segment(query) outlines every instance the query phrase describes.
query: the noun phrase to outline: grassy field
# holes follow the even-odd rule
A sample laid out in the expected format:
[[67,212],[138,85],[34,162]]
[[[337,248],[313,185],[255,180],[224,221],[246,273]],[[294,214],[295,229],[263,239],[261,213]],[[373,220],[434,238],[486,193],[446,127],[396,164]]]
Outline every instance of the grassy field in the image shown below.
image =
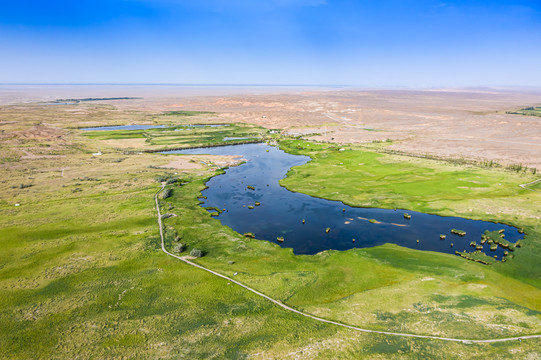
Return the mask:
[[530,116],[534,116],[541,117],[541,107],[539,106],[532,106],[530,107],[526,107],[518,110],[505,112],[508,114],[513,114]]
[[[539,357],[540,340],[496,344],[472,345],[358,333],[291,314],[238,287],[167,256],[161,252],[153,196],[160,186],[156,177],[170,176],[181,179],[169,185],[171,196],[161,201],[162,212],[177,215],[165,219],[167,247],[173,249],[178,241],[206,253],[197,262],[234,278],[294,307],[323,317],[369,328],[423,334],[480,338],[540,333],[541,291],[539,281],[539,257],[538,192],[519,189],[517,184],[532,181],[530,175],[452,165],[441,162],[385,155],[363,148],[339,151],[326,144],[282,141],[281,147],[312,156],[313,162],[293,170],[283,184],[289,188],[362,206],[400,207],[436,213],[506,221],[524,227],[528,236],[512,260],[489,267],[446,254],[416,251],[392,245],[341,252],[333,251],[311,256],[294,256],[292,251],[267,242],[246,238],[223,226],[197,203],[207,179],[222,170],[216,167],[175,170],[157,169],[179,155],[141,154],[126,151],[181,143],[188,130],[162,144],[146,142],[131,147],[113,134],[83,133],[75,128],[85,126],[154,123],[181,126],[190,123],[213,123],[212,114],[185,116],[120,112],[109,106],[83,103],[69,106],[11,106],[2,108],[0,199],[0,289],[0,358],[7,358],[360,358],[476,358]],[[229,130],[217,128],[196,129],[199,137],[218,139],[227,131],[263,134],[261,129],[232,124]],[[144,131],[154,140],[160,140],[161,131]],[[101,148],[105,155],[93,158],[89,153]],[[415,189],[415,179],[422,181],[424,192]],[[345,180],[332,182],[331,172]]]
[[[173,238],[178,235],[183,243],[188,245],[187,253],[192,248],[200,248],[208,253],[200,262],[225,274],[238,273],[237,279],[289,304],[317,315],[371,328],[415,333],[477,338],[485,336],[502,337],[516,332],[539,332],[540,291],[538,287],[512,278],[495,269],[521,259],[517,250],[515,260],[492,267],[473,263],[452,255],[428,252],[420,252],[394,245],[387,245],[374,248],[324,252],[314,256],[295,256],[290,249],[282,249],[276,245],[242,237],[225,227],[214,227],[218,221],[210,217],[206,211],[198,206],[192,187],[200,190],[204,188],[204,180],[173,188],[173,195],[164,202],[177,208],[182,204],[193,204],[190,211],[177,210],[185,215],[164,220],[171,230],[168,247],[174,248]],[[532,278],[534,284],[538,279]]]
[[[541,269],[538,265],[541,260],[541,193],[536,191],[537,183],[525,189],[518,185],[538,179],[529,171],[517,172],[498,169],[456,164],[413,157],[384,154],[378,151],[378,146],[347,148],[340,152],[340,147],[305,142],[292,139],[280,142],[281,147],[291,152],[311,156],[314,160],[303,166],[292,169],[280,184],[292,190],[323,198],[338,200],[353,206],[407,209],[446,216],[458,216],[495,222],[501,222],[516,226],[525,230],[526,236],[524,243],[526,250],[517,252],[514,261],[499,265],[494,267],[541,288]],[[340,182],[336,182],[332,175],[340,172]]]
[[[169,149],[175,149],[184,147],[205,146],[210,146],[225,143],[233,143],[249,141],[256,141],[260,140],[266,131],[258,127],[242,124],[225,124],[227,125],[216,127],[200,127],[176,126],[165,128],[159,128],[144,130],[90,131],[86,131],[83,135],[91,139],[110,141],[125,151],[135,151],[141,149],[141,146],[133,146],[134,144],[138,145],[144,143],[144,150]],[[228,140],[228,138],[241,138],[237,140]],[[138,139],[143,140],[143,142],[137,142]],[[124,145],[122,140],[126,140]]]

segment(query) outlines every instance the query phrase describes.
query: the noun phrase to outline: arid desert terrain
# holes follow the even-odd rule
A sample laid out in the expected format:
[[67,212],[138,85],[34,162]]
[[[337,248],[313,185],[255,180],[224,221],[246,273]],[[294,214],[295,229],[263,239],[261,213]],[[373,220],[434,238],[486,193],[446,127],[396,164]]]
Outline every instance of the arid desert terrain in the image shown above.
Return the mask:
[[410,153],[435,155],[440,157],[463,158],[479,161],[492,160],[505,165],[520,164],[529,167],[541,167],[541,122],[539,117],[506,114],[505,112],[541,103],[541,89],[492,89],[367,90],[348,88],[262,87],[192,86],[74,86],[60,85],[10,86],[0,86],[0,104],[11,104],[24,102],[49,101],[66,98],[103,97],[137,97],[137,99],[102,101],[123,110],[149,111],[196,110],[217,112],[222,120],[256,124],[268,128],[286,129],[289,134],[311,134],[314,140],[342,143],[358,143],[391,140],[396,142],[389,148]]

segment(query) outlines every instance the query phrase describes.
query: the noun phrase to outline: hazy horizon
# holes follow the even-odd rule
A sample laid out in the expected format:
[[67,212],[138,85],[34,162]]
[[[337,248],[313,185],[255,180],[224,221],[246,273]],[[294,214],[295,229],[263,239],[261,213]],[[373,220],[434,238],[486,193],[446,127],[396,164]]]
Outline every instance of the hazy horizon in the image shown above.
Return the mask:
[[0,58],[0,83],[9,84],[183,85],[326,86],[433,88],[450,87],[541,87],[541,73],[538,69],[541,47],[536,46],[541,38],[541,4],[537,1],[480,1],[442,1],[424,0],[408,3],[397,0],[371,1],[333,0],[268,0],[255,3],[244,0],[201,0],[196,2],[177,0],[104,0],[72,2],[58,0],[45,3],[34,1],[11,2],[4,5],[0,18],[0,44],[7,55]]

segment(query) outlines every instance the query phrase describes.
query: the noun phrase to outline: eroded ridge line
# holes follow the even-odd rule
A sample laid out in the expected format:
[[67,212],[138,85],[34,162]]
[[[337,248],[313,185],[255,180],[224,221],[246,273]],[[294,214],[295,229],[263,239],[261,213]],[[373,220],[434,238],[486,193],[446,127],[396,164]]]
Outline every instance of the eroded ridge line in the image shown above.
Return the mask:
[[516,341],[524,339],[541,338],[541,335],[529,335],[507,338],[479,340],[469,339],[459,339],[426,335],[422,335],[403,333],[399,333],[366,329],[349,325],[315,316],[295,309],[252,288],[224,275],[193,262],[183,257],[171,253],[166,250],[164,241],[162,219],[158,199],[158,195],[165,188],[166,184],[162,182],[162,186],[154,196],[158,218],[159,231],[161,240],[161,248],[164,253],[170,256],[182,261],[187,264],[208,272],[235,284],[255,294],[268,300],[278,306],[286,310],[320,322],[331,324],[357,331],[367,333],[372,333],[404,337],[429,339],[465,343],[463,344],[484,343],[490,343]]

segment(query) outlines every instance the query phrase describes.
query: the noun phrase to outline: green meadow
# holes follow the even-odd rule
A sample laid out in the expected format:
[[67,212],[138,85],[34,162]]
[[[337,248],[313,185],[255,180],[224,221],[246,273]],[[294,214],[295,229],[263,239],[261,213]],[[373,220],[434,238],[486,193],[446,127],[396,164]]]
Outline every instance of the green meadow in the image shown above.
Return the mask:
[[[382,149],[371,145],[366,147],[343,147],[309,143],[301,140],[290,139],[280,142],[280,146],[287,151],[310,156],[313,160],[301,167],[293,168],[281,184],[291,190],[305,193],[314,196],[341,201],[352,206],[407,209],[446,216],[458,216],[513,225],[525,231],[525,250],[516,252],[514,261],[503,264],[496,264],[495,268],[521,278],[537,287],[541,286],[541,270],[537,265],[541,259],[541,195],[538,182],[524,188],[519,185],[539,179],[529,170],[525,169],[519,173],[501,168],[492,168],[404,156],[384,154]],[[335,173],[340,173],[340,182],[335,181]]]
[[[85,132],[84,136],[90,139],[97,140],[115,140],[138,139],[144,140],[145,150],[159,150],[174,149],[186,147],[199,147],[230,143],[238,143],[260,141],[265,132],[264,130],[255,126],[240,124],[217,124],[225,126],[209,127],[173,126],[165,128],[159,128],[143,130],[121,130],[111,131],[107,130],[95,131],[90,130]],[[228,138],[234,138],[230,141]]]
[[541,117],[541,106],[529,106],[531,107],[527,107],[512,111],[505,112],[508,114],[512,114],[530,116],[534,116]]
[[[286,311],[225,280],[189,266],[162,253],[153,196],[160,188],[159,178],[171,178],[169,198],[159,200],[162,213],[172,214],[164,220],[166,245],[170,252],[182,242],[186,256],[194,248],[204,251],[204,256],[193,261],[238,280],[294,308],[325,318],[371,329],[461,338],[484,339],[541,333],[541,288],[539,262],[541,254],[540,197],[538,184],[526,190],[517,185],[536,180],[530,172],[520,173],[382,153],[379,146],[341,147],[292,139],[279,139],[279,146],[288,152],[308,155],[314,160],[291,171],[281,184],[289,189],[354,205],[405,209],[509,223],[525,230],[526,238],[508,261],[488,266],[447,254],[417,251],[394,245],[344,251],[331,251],[301,257],[275,244],[243,236],[222,225],[198,204],[207,179],[223,171],[218,167],[178,170],[158,168],[178,156],[133,152],[133,144],[107,141],[137,138],[144,141],[139,150],[223,143],[223,137],[266,137],[265,130],[254,126],[234,124],[221,128],[201,128],[179,131],[159,129],[129,132],[84,132],[75,129],[107,115],[111,125],[149,121],[179,127],[188,125],[187,116],[122,112],[93,104],[81,104],[51,108],[26,106],[4,107],[2,116],[19,119],[7,132],[21,132],[36,127],[35,121],[57,121],[64,129],[65,142],[38,137],[0,145],[9,156],[2,157],[0,208],[0,357],[5,359],[50,358],[354,358],[534,358],[539,356],[540,339],[491,344],[467,344],[361,333],[312,320]],[[16,152],[21,149],[45,155],[51,148],[57,156],[23,159]],[[191,114],[190,123],[210,123],[209,114]],[[104,149],[104,156],[93,157],[89,154],[97,148]],[[83,115],[70,115],[75,108]]]

